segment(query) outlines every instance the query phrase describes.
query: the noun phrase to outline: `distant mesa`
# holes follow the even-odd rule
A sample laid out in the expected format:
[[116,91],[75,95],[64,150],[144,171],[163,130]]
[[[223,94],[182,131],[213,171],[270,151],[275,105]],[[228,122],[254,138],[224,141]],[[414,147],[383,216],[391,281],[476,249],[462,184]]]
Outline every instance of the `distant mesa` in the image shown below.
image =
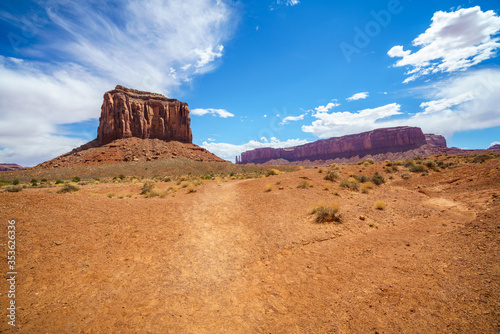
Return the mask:
[[500,150],[500,144],[495,144],[491,146],[487,149],[490,150]]
[[192,143],[192,132],[190,126],[189,108],[187,103],[168,98],[160,94],[141,91],[117,85],[114,90],[109,91],[104,94],[97,132],[97,138],[90,142],[77,148],[66,154],[36,166],[40,168],[47,168],[107,164],[127,162],[141,162],[156,160],[176,158],[184,158],[197,161],[214,162],[227,162],[208,151]]
[[0,171],[8,171],[21,170],[25,169],[25,168],[19,165],[11,163],[0,163]]
[[336,162],[340,163],[347,162],[355,162],[365,158],[371,158],[376,161],[393,160],[419,155],[424,156],[440,153],[448,150],[444,136],[432,134],[424,134],[420,128],[404,126],[399,127],[377,129],[357,134],[329,138],[290,148],[260,148],[244,152],[235,160],[240,164],[254,163],[259,164],[292,164],[317,165]]

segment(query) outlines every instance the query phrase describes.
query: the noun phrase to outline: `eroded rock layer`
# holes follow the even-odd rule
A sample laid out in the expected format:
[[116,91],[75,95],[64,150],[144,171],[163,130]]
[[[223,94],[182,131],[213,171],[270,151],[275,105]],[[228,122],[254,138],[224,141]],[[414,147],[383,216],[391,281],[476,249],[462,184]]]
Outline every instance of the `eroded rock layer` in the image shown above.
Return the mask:
[[160,94],[145,92],[126,88],[117,84],[115,89],[104,94],[104,100],[101,109],[101,113],[97,137],[98,145],[104,145],[117,139],[121,139],[135,137],[145,139],[158,139],[168,141],[178,141],[184,143],[192,143],[192,134],[190,126],[189,108],[187,103],[182,102],[175,99],[170,99]]
[[[309,160],[309,161],[320,160],[324,161],[333,159],[346,157],[372,155],[389,152],[399,152],[411,150],[427,144],[427,140],[421,129],[417,127],[405,127],[384,128],[357,134],[331,138],[317,141],[303,145],[289,148],[261,148],[241,153],[241,159],[237,159],[237,162],[242,164],[251,163],[264,163],[271,160],[283,159],[291,162]],[[433,135],[432,139],[438,144],[430,143],[436,145],[442,145],[444,140],[444,146],[446,146],[446,141],[440,136]]]

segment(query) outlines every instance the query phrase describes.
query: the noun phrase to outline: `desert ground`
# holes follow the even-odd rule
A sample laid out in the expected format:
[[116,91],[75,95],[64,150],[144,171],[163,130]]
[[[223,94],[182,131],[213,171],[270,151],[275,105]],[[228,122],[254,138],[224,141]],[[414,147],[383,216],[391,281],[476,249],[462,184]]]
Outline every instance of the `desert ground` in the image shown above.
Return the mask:
[[[114,175],[94,176],[103,170],[79,169],[79,191],[60,193],[71,177],[56,185],[62,169],[23,171],[0,174],[7,182],[19,177],[24,188],[18,192],[0,191],[1,252],[2,274],[7,277],[7,225],[10,218],[16,221],[17,310],[15,327],[8,325],[5,314],[8,286],[5,280],[0,291],[3,313],[0,332],[21,333],[500,333],[500,157],[492,153],[487,160],[474,157],[432,157],[441,167],[422,159],[412,163],[433,166],[426,172],[410,172],[403,162],[386,162],[281,170],[258,167],[241,167],[233,174],[230,164],[218,165],[222,170],[196,172],[196,168],[164,171],[151,165],[157,176],[144,177],[120,165]],[[338,208],[337,221],[317,222],[313,209],[321,205]],[[363,183],[351,175],[373,177],[377,171],[386,180],[383,184]],[[34,187],[26,180],[38,178]],[[333,175],[332,180],[325,180],[325,175]],[[46,173],[48,181],[40,183]]]

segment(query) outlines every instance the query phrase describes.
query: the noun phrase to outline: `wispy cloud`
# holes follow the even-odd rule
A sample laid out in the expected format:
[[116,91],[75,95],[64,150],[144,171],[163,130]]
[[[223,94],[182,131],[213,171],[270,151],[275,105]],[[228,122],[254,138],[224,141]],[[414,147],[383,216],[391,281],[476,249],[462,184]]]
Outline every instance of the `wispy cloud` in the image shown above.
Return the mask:
[[331,102],[324,106],[320,106],[315,108],[315,111],[318,113],[328,112],[330,110],[335,107],[341,105],[335,102]]
[[500,17],[492,10],[484,12],[478,6],[470,8],[464,8],[451,12],[438,11],[434,14],[430,27],[423,33],[413,40],[412,45],[421,48],[415,52],[406,50],[400,45],[395,46],[388,51],[389,57],[400,58],[393,66],[397,67],[409,67],[404,83],[412,81],[422,76],[440,72],[451,72],[464,70],[483,61],[496,56],[496,50],[500,48],[499,37],[493,37],[500,32]]
[[291,121],[296,121],[303,120],[305,115],[306,114],[302,114],[298,116],[288,116],[284,118],[280,124],[283,125]]
[[234,117],[235,115],[231,113],[224,109],[217,109],[209,108],[205,109],[199,108],[197,108],[190,111],[191,115],[199,116],[203,116],[209,114],[213,116],[218,116],[222,118]]
[[361,93],[357,93],[350,97],[345,100],[350,101],[348,102],[362,99],[366,99],[369,95],[369,93],[367,92],[359,92]]
[[279,5],[294,6],[300,3],[300,1],[298,0],[277,0],[277,4]]

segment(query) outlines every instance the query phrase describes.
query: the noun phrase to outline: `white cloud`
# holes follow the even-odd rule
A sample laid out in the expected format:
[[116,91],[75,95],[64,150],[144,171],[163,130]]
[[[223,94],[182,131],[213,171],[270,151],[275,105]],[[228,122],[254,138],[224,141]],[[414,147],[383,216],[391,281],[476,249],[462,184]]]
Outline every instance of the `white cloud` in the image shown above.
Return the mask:
[[213,116],[218,116],[222,118],[234,117],[235,115],[231,113],[224,109],[217,109],[209,108],[205,109],[199,108],[197,108],[190,111],[190,114],[193,115],[199,116],[203,116],[207,114],[211,114]]
[[496,142],[492,142],[489,146],[490,147],[492,147],[496,145],[500,145],[500,142],[498,141],[494,141]]
[[301,127],[303,131],[311,133],[319,137],[324,138],[367,131],[372,129],[407,125],[420,127],[426,133],[442,134],[449,139],[455,132],[488,128],[500,126],[500,114],[497,109],[500,104],[500,70],[494,69],[484,69],[462,74],[446,80],[419,88],[424,91],[428,101],[421,103],[422,111],[396,119],[387,119],[388,116],[401,115],[400,105],[395,103],[373,109],[367,109],[355,112],[319,113],[312,115],[318,119],[310,125]]
[[453,12],[438,11],[433,16],[431,26],[422,34],[412,41],[412,45],[420,48],[417,52],[404,51],[403,46],[399,45],[395,46],[387,52],[390,57],[402,58],[393,65],[397,67],[410,67],[407,73],[408,77],[404,82],[409,82],[426,75],[441,72],[451,72],[464,70],[483,61],[496,56],[496,50],[500,48],[499,37],[493,37],[500,32],[500,17],[492,10],[484,12],[477,6],[470,8],[463,8]]
[[395,103],[372,109],[366,109],[356,112],[331,112],[333,113],[319,112],[312,116],[318,119],[308,126],[302,126],[302,130],[313,134],[321,138],[325,138],[361,132],[371,130],[377,121],[382,120],[388,117],[401,114],[400,110],[401,106]]
[[[81,122],[99,117],[103,94],[118,84],[137,89],[162,93],[169,96],[184,82],[189,82],[192,77],[214,69],[216,60],[223,55],[223,45],[231,36],[235,22],[235,14],[230,6],[219,0],[149,1],[132,0],[125,2],[71,2],[60,0],[51,0],[44,9],[49,19],[45,26],[37,30],[35,38],[27,41],[36,41],[36,46],[22,45],[17,50],[20,58],[0,58],[0,162],[7,160],[28,165],[39,163],[68,151],[83,142],[83,138],[63,137],[59,125]],[[1,11],[0,20],[12,26],[12,31],[20,33],[28,19]],[[214,113],[222,117],[233,117],[228,111],[218,110]],[[28,58],[47,59],[47,61],[29,62]]]
[[331,102],[324,106],[320,106],[314,109],[319,113],[323,112],[327,112],[333,108],[338,106],[341,104]]
[[298,4],[301,2],[298,0],[277,0],[277,4],[280,5],[293,6]]
[[369,93],[367,92],[359,92],[361,93],[357,93],[350,97],[345,100],[349,101],[353,101],[362,99],[366,99],[369,95]]
[[237,145],[226,143],[210,143],[205,141],[201,146],[206,149],[218,156],[222,158],[230,161],[235,162],[235,157],[246,151],[258,148],[268,147],[277,148],[282,148],[295,146],[302,145],[308,143],[308,140],[294,139],[289,139],[285,141],[281,141],[275,137],[271,137],[270,140],[264,137],[259,141],[251,140],[246,143],[241,145]]
[[283,125],[290,121],[296,121],[303,120],[305,115],[306,114],[301,114],[303,115],[295,116],[288,116],[284,118],[280,124]]

